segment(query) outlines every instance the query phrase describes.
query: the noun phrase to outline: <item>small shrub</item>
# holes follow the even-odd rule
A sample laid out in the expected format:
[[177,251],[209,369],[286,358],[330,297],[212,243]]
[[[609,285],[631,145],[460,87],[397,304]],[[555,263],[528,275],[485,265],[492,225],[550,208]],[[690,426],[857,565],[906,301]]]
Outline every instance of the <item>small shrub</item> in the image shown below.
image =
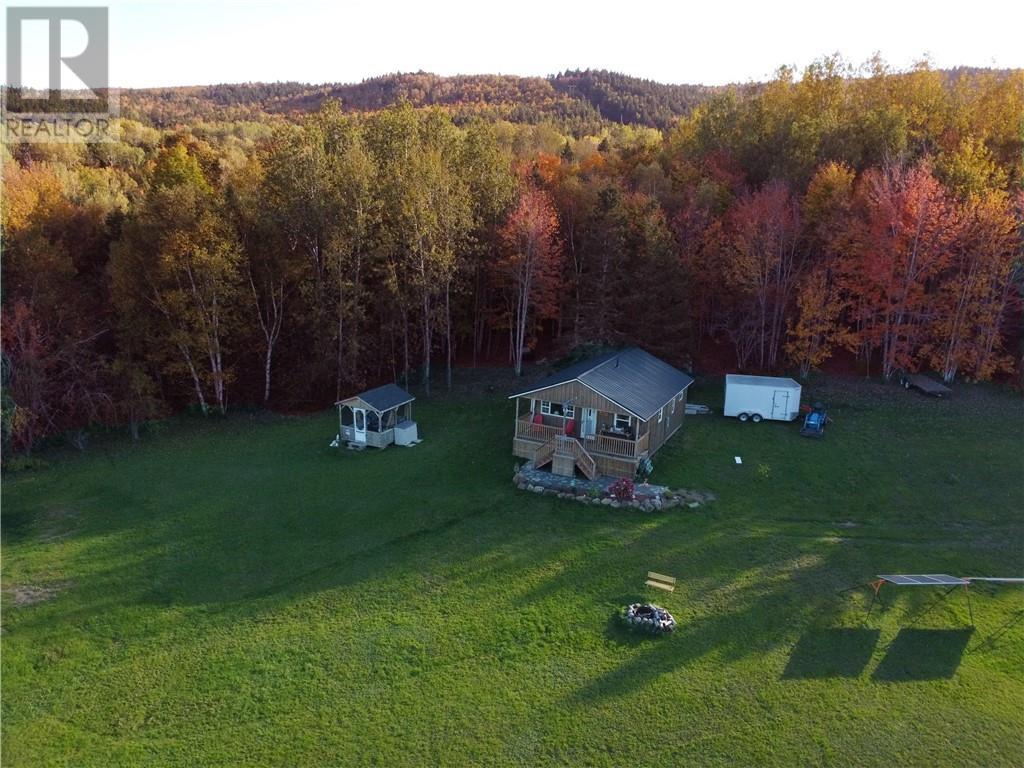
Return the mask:
[[642,460],[639,464],[637,470],[637,480],[645,484],[653,471],[653,463],[649,457]]
[[590,488],[587,492],[587,496],[591,499],[597,499],[601,498],[603,494],[599,489],[595,488]]
[[757,475],[762,479],[769,479],[771,475],[771,468],[768,464],[760,463],[757,468]]
[[609,489],[610,494],[618,501],[629,501],[634,498],[635,488],[633,481],[627,478],[620,478],[613,483]]

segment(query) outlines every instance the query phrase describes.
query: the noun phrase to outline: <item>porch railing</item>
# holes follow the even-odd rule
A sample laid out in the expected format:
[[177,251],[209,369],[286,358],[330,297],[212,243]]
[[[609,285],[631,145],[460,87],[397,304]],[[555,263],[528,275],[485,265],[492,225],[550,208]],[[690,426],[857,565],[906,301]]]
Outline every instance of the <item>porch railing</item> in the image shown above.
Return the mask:
[[[587,452],[626,458],[636,458],[642,456],[647,449],[649,434],[643,434],[636,441],[632,440],[604,435],[596,435],[578,438]],[[560,427],[533,423],[528,417],[520,417],[516,423],[516,437],[541,442],[546,442],[559,435],[564,435],[564,429]]]
[[520,418],[516,424],[516,437],[533,440],[537,440],[545,442],[559,434],[565,431],[562,428],[540,424],[535,424],[531,421]]
[[588,451],[630,458],[635,458],[637,454],[637,441],[603,435],[593,435],[583,439],[584,444]]
[[385,447],[393,442],[394,429],[388,429],[378,432],[370,430],[366,430],[364,434],[366,438],[362,441],[358,441],[354,427],[350,425],[343,425],[341,428],[341,436],[343,441],[350,442],[364,442],[368,445],[375,447]]

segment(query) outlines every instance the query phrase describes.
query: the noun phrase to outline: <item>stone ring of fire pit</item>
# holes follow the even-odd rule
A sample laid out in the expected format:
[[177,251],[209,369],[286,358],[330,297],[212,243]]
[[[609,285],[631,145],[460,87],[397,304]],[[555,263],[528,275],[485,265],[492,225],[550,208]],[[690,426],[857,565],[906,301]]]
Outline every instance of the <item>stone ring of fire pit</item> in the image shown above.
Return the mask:
[[652,604],[635,603],[628,606],[623,613],[623,617],[627,623],[638,628],[644,628],[654,632],[672,632],[676,626],[676,622],[673,616],[665,609]]

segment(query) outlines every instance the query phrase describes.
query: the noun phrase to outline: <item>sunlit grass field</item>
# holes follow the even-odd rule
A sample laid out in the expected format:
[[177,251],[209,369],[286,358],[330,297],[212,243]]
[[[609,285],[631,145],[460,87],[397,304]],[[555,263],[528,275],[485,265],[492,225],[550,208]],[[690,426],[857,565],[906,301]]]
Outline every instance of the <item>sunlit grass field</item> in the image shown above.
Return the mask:
[[[978,587],[972,590],[973,629],[963,594],[888,588],[866,622],[867,591],[838,592],[885,572],[1015,576],[1024,573],[1024,476],[1021,399],[1005,391],[964,389],[955,400],[933,401],[889,387],[826,389],[835,420],[822,442],[800,438],[797,424],[743,424],[717,416],[688,417],[683,430],[655,459],[654,482],[715,492],[719,499],[706,507],[651,514],[537,497],[512,488],[512,406],[500,396],[421,399],[414,408],[423,444],[359,453],[329,448],[337,416],[237,415],[226,421],[182,420],[136,444],[108,441],[81,455],[52,453],[49,467],[7,475],[3,484],[2,758],[4,766],[677,765],[1010,766],[1024,761],[1024,589]],[[669,608],[680,623],[675,635],[652,639],[626,633],[613,620],[619,606],[645,596]],[[647,569],[676,576],[677,591],[654,594],[642,586]],[[720,406],[717,382],[689,399]]]

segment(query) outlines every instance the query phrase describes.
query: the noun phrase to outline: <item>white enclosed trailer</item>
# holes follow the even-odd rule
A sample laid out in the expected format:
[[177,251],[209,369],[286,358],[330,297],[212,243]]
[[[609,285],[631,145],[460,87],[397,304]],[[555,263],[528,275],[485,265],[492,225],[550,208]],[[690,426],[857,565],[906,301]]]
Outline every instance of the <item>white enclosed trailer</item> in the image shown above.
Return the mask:
[[723,412],[725,416],[737,417],[742,421],[751,420],[758,423],[765,419],[771,420],[790,421],[798,416],[800,407],[801,385],[791,378],[787,378],[729,374],[726,378],[725,400]]

